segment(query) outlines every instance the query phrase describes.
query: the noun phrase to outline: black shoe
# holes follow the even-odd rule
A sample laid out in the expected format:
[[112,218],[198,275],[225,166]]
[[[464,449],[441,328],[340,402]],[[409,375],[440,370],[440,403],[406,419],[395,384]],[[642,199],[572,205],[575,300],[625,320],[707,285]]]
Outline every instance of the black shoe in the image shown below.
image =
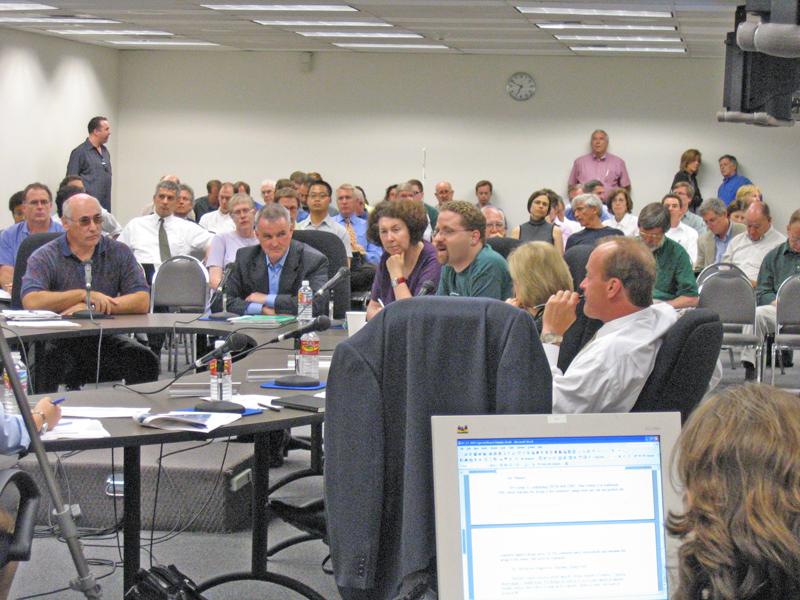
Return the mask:
[[782,366],[788,368],[793,367],[793,351],[790,349],[782,349],[781,352],[781,362]]
[[423,571],[411,574],[404,579],[397,594],[392,600],[438,600],[438,595],[436,589],[436,575]]
[[742,361],[742,365],[745,370],[745,381],[756,381],[756,370],[754,364],[748,361]]

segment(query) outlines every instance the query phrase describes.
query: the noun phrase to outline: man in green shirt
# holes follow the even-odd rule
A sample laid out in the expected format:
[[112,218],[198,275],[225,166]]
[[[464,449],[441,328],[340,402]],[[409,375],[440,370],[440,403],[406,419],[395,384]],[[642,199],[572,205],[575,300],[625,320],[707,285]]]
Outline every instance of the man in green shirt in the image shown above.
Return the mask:
[[663,301],[677,309],[696,307],[699,294],[690,258],[687,252],[681,245],[665,236],[671,225],[669,210],[660,203],[651,203],[643,208],[638,219],[640,238],[652,251],[657,263],[657,274],[653,296],[655,300]]
[[[756,287],[756,293],[758,305],[756,312],[756,323],[755,330],[756,334],[762,337],[769,333],[774,333],[776,326],[776,304],[777,292],[783,282],[790,277],[800,273],[800,210],[796,210],[791,214],[787,231],[788,239],[773,249],[765,256],[759,271]],[[755,354],[754,349],[747,348],[742,351],[742,360],[746,371],[745,376],[746,380],[755,379],[755,370],[754,366]]]
[[447,202],[446,207],[439,215],[433,241],[437,249],[437,260],[443,265],[438,292],[440,296],[488,297],[503,301],[513,296],[513,284],[505,259],[485,243],[486,220],[481,210],[471,203],[460,201]]

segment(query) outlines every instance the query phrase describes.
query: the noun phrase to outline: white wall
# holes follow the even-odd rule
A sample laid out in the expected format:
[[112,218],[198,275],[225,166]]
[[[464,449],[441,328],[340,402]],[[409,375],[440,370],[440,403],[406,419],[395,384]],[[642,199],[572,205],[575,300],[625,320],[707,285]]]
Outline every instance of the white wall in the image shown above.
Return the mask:
[[[759,185],[774,208],[780,229],[800,202],[792,193],[800,187],[798,130],[757,128],[715,122],[715,113],[721,106],[724,66],[721,60],[610,58],[541,58],[360,54],[316,54],[312,73],[300,73],[296,54],[149,52],[123,52],[121,63],[118,151],[115,166],[116,207],[123,220],[137,214],[161,174],[176,173],[202,196],[205,182],[212,178],[249,181],[255,195],[261,179],[288,176],[293,170],[318,170],[334,187],[344,181],[363,185],[371,201],[379,200],[386,185],[413,177],[422,178],[422,148],[427,149],[427,200],[434,205],[433,187],[441,178],[450,180],[458,198],[474,200],[474,182],[487,177],[495,183],[496,203],[506,209],[513,225],[526,219],[525,203],[532,190],[550,186],[563,194],[574,157],[587,152],[590,132],[599,126],[610,132],[611,151],[627,160],[636,207],[658,200],[668,189],[684,149],[699,147],[706,161],[699,174],[704,197],[714,196],[720,181],[716,158],[727,152],[738,156],[743,173]],[[535,76],[539,90],[534,100],[515,102],[504,91],[505,78],[520,69]]]
[[[86,138],[88,120],[98,114],[106,116],[114,123],[117,115],[118,52],[38,35],[28,34],[2,29],[0,33],[0,119],[3,142],[0,146],[0,180],[3,184],[0,194],[0,229],[13,223],[6,206],[9,196],[34,181],[42,181],[54,191],[65,174],[70,151]],[[109,145],[113,156],[116,149],[113,136]]]

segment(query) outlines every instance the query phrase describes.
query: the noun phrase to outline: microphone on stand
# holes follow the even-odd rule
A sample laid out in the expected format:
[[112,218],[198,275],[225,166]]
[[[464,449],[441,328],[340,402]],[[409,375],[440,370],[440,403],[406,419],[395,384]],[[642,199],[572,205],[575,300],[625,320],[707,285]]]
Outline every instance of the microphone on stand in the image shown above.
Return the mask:
[[321,296],[329,289],[337,284],[341,279],[349,274],[349,270],[348,267],[341,267],[334,276],[330,279],[321,287],[314,293],[314,298],[317,298]]
[[436,291],[436,285],[432,280],[428,280],[421,284],[420,289],[416,297],[424,296],[428,295]]
[[214,320],[225,320],[239,316],[226,310],[227,302],[227,296],[226,285],[234,267],[234,263],[229,263],[224,269],[222,278],[217,288],[212,296],[209,306],[213,306],[217,296],[221,291],[222,297],[222,310],[218,312],[209,315],[209,319]]
[[93,320],[100,319],[109,319],[113,317],[102,312],[93,310],[92,307],[91,297],[92,283],[92,269],[93,263],[91,259],[86,259],[82,264],[85,274],[86,300],[86,309],[79,310],[69,316],[69,318],[80,319],[89,319]]
[[325,315],[320,315],[307,324],[292,331],[278,336],[269,342],[267,343],[276,343],[291,339],[298,339],[307,333],[314,331],[315,332],[320,332],[328,330],[331,325],[331,319]]
[[247,347],[248,339],[244,334],[237,332],[232,332],[224,343],[218,348],[216,348],[202,357],[196,360],[195,367],[201,367],[209,363],[213,360],[220,358],[229,352],[232,354],[240,352]]

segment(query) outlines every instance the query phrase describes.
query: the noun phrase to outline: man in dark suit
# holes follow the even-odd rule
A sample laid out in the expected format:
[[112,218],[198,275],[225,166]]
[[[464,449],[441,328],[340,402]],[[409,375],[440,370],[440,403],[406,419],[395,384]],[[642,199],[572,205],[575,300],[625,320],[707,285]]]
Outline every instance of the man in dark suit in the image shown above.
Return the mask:
[[[307,280],[315,292],[328,280],[328,261],[325,256],[303,243],[292,240],[294,225],[287,209],[278,203],[267,203],[256,214],[256,236],[260,244],[243,248],[238,251],[227,287],[227,310],[239,314],[296,315],[298,311],[297,295],[303,280]],[[326,295],[314,299],[313,315],[323,313],[327,302]]]

